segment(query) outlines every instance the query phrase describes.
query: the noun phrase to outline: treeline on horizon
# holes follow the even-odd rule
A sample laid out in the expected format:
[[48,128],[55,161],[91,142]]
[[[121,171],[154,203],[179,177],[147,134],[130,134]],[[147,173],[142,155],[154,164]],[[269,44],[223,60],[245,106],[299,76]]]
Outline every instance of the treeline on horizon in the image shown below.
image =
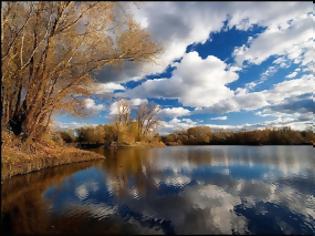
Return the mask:
[[84,127],[73,130],[66,130],[58,132],[60,138],[66,143],[73,143],[93,145],[104,145],[109,146],[113,143],[119,143],[127,145],[137,142],[158,142],[162,141],[165,145],[304,145],[315,144],[315,133],[311,130],[301,131],[293,130],[289,127],[279,128],[268,128],[260,130],[244,131],[238,131],[220,130],[213,132],[208,126],[196,126],[183,131],[179,131],[163,136],[156,133],[141,138],[138,136],[137,125],[136,121],[132,121],[123,129],[117,129],[114,124],[100,125],[93,127]]
[[190,128],[185,131],[178,131],[165,136],[161,137],[162,141],[167,145],[206,145],[210,144],[215,145],[290,145],[313,144],[315,143],[315,133],[311,130],[301,131],[293,130],[289,127],[277,128],[266,128],[261,130],[243,131],[236,131],[220,130],[212,133],[210,128],[206,126],[198,126]]

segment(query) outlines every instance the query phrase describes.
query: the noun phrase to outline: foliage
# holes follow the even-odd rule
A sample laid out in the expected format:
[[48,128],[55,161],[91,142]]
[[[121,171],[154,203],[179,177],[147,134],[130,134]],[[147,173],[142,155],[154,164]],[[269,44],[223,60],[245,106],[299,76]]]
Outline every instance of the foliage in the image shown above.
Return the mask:
[[159,107],[157,105],[145,103],[142,103],[139,107],[137,113],[137,122],[138,134],[137,139],[140,141],[144,138],[146,137],[155,130],[158,124],[158,120],[157,115],[159,111]]
[[162,141],[167,144],[186,144],[190,145],[199,144],[213,144],[240,145],[282,145],[305,144],[315,144],[315,136],[314,132],[310,130],[304,131],[296,131],[286,127],[277,129],[268,129],[248,131],[243,131],[235,132],[222,130],[215,132],[210,133],[210,127],[194,127],[187,130],[188,131],[175,132],[166,136],[162,137]]
[[41,139],[41,137],[48,129],[53,113],[57,111],[66,111],[76,114],[84,114],[83,98],[91,93],[90,88],[93,81],[91,75],[106,66],[118,65],[126,61],[136,61],[151,60],[159,49],[146,32],[138,27],[127,14],[124,19],[117,9],[123,8],[121,4],[112,2],[72,2],[47,1],[37,2],[3,2],[1,10],[1,27],[2,91],[1,95],[2,105],[2,114],[1,125],[26,141],[32,143]]
[[101,125],[94,127],[83,127],[76,130],[77,134],[77,142],[83,144],[104,144],[108,146],[112,144],[121,144],[128,145],[133,144],[137,142],[147,142],[145,143],[159,142],[160,138],[158,134],[156,134],[155,129],[158,124],[158,117],[157,119],[158,108],[156,105],[150,104],[143,104],[139,106],[136,114],[136,119],[132,120],[130,105],[127,100],[122,99],[117,102],[117,114],[115,115],[113,123],[108,125]]
[[188,137],[189,142],[193,144],[207,144],[210,142],[211,136],[211,130],[209,127],[205,126],[196,126],[198,127],[193,127],[188,129],[187,131]]
[[55,134],[59,135],[62,140],[66,143],[71,143],[75,142],[76,138],[71,130],[66,130],[58,132]]
[[88,144],[102,144],[104,143],[105,131],[104,127],[101,125],[94,127],[84,127],[77,129],[77,140],[79,143]]

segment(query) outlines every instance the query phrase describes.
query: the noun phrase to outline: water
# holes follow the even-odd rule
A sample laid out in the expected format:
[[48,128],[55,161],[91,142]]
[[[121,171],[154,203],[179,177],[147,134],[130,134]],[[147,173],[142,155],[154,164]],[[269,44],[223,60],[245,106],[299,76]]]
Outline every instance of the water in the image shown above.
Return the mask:
[[3,235],[10,233],[72,233],[95,234],[99,233],[162,234],[258,234],[270,233],[277,234],[315,234],[315,158],[312,146],[183,146],[162,148],[128,148],[110,152],[99,149],[94,151],[105,152],[106,160],[82,163],[53,168],[22,176],[17,176],[2,185],[2,209],[1,218]]

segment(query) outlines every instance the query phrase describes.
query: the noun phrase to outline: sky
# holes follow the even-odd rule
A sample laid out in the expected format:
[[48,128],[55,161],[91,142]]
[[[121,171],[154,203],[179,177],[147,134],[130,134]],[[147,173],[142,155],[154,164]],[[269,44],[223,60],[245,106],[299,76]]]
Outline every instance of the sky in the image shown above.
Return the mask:
[[76,128],[81,126],[102,124],[111,122],[117,110],[117,99],[122,98],[128,99],[133,110],[144,102],[154,103],[160,106],[159,117],[161,121],[158,131],[163,134],[199,125],[205,125],[213,128],[236,129],[257,129],[267,127],[278,127],[289,126],[294,129],[301,130],[312,128],[314,117],[314,105],[313,92],[315,87],[314,68],[315,49],[314,44],[314,6],[311,2],[162,2],[124,3],[137,23],[151,34],[152,40],[162,47],[162,51],[157,55],[155,61],[138,64],[128,62],[116,68],[106,67],[93,76],[96,82],[93,96],[85,99],[85,106],[90,115],[86,117],[75,117],[68,114],[57,113],[54,117],[54,124],[61,128]]

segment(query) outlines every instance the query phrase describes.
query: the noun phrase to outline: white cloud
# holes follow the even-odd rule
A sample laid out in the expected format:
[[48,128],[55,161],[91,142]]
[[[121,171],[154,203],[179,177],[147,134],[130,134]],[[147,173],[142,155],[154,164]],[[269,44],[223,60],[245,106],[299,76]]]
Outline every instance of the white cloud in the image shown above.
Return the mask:
[[90,90],[93,94],[102,95],[106,95],[111,94],[116,90],[125,90],[125,87],[117,83],[111,82],[107,83],[94,83],[90,86]]
[[294,72],[293,72],[286,76],[286,78],[292,79],[292,78],[296,77],[297,73],[295,70]]
[[286,99],[295,96],[297,96],[308,93],[313,93],[315,86],[315,77],[312,75],[304,75],[302,78],[284,81],[280,83],[274,85],[273,89],[270,91],[263,91],[264,94],[267,100],[272,104],[276,104],[282,102]]
[[114,102],[110,105],[109,110],[109,112],[110,110],[109,115],[117,115],[118,113],[118,101]]
[[274,85],[272,89],[255,92],[249,92],[245,89],[241,89],[236,92],[235,95],[218,103],[217,103],[210,107],[203,109],[194,111],[196,113],[212,112],[216,113],[235,112],[243,110],[256,110],[268,106],[280,104],[284,102],[288,99],[305,94],[312,93],[315,87],[315,78],[311,75],[306,75],[301,78],[284,81]]
[[133,98],[135,99],[130,99],[130,104],[133,106],[138,106],[144,103],[148,103],[148,100],[147,99]]
[[193,121],[190,119],[180,119],[175,117],[171,120],[167,122],[165,121],[160,121],[159,127],[158,127],[160,135],[161,134],[166,134],[176,130],[185,130],[189,128],[197,125],[197,122]]
[[[154,62],[148,62],[140,65],[128,62],[118,68],[108,68],[99,76],[99,80],[116,81],[140,80],[144,75],[163,72],[172,61],[183,56],[188,45],[195,43],[205,42],[211,33],[220,31],[224,24],[222,23],[228,19],[228,26],[231,27],[235,26],[239,29],[245,30],[254,25],[264,26],[268,27],[269,34],[278,29],[286,30],[289,20],[295,19],[303,15],[308,12],[312,12],[313,7],[311,2],[293,2],[285,4],[273,2],[262,2],[258,3],[244,2],[227,2],[223,3],[219,2],[187,2],[183,3],[173,2],[146,2],[139,4],[131,4],[130,9],[132,14],[137,22],[150,33],[151,36],[163,49]],[[283,44],[287,45],[286,39],[282,42],[278,42],[274,47],[281,49]],[[305,37],[308,35],[300,34],[296,34],[295,37]],[[256,45],[255,38],[251,42]]]
[[94,100],[90,98],[86,98],[84,101],[85,108],[89,111],[92,112],[99,112],[104,110],[105,108],[106,107],[102,104],[96,104]]
[[[307,120],[299,120],[299,114],[295,114],[295,118],[292,116],[287,116],[287,114],[281,114],[284,116],[280,116],[275,119],[268,121],[256,123],[249,123],[234,125],[220,125],[208,123],[209,124],[199,124],[193,121],[191,122],[186,122],[182,120],[178,119],[174,119],[169,122],[161,121],[159,128],[159,134],[164,135],[171,133],[175,131],[186,130],[191,127],[199,125],[206,126],[210,127],[213,132],[217,130],[230,130],[234,131],[245,130],[254,130],[268,128],[273,128],[290,127],[295,130],[300,130],[313,129],[314,131],[313,124],[313,119]],[[309,114],[303,119],[308,119],[310,115],[314,114]],[[277,116],[275,113],[272,115]]]
[[212,129],[214,130],[221,129],[238,130],[243,128],[247,125],[227,125],[207,124],[200,124],[196,121],[194,121],[188,118],[181,118],[183,119],[178,118],[174,118],[168,122],[164,121],[160,121],[160,124],[158,128],[159,133],[163,135],[170,133],[175,131],[186,130],[189,128],[199,125],[204,126],[208,126]]
[[233,96],[233,92],[225,85],[238,79],[238,75],[234,71],[229,71],[226,64],[218,58],[211,55],[204,59],[200,58],[197,52],[190,52],[185,54],[181,62],[173,64],[177,67],[173,72],[173,76],[169,79],[159,79],[146,81],[137,87],[126,92],[125,95],[132,97],[159,97],[178,98],[180,102],[187,106],[204,107],[210,106],[222,100]]
[[[136,7],[131,7],[131,12],[142,27],[146,29],[163,50],[154,62],[147,62],[143,64],[136,64],[128,62],[117,68],[108,67],[96,78],[100,82],[106,80],[106,83],[99,83],[95,88],[95,94],[110,94],[115,90],[125,90],[122,94],[128,97],[132,106],[137,106],[149,97],[164,98],[177,98],[183,105],[198,108],[187,115],[199,112],[211,112],[220,113],[244,110],[255,110],[283,103],[293,97],[313,91],[314,87],[314,57],[313,24],[314,16],[306,14],[313,11],[313,6],[311,2],[293,2],[289,3],[263,2],[256,3],[246,2],[228,2],[224,3],[214,2],[187,2],[183,3],[169,2],[146,2]],[[226,19],[230,28],[234,26],[239,29],[246,30],[255,25],[266,27],[265,31],[256,36],[250,38],[247,43],[234,50],[236,64],[230,65],[213,56],[203,59],[195,52],[185,53],[187,46],[194,43],[204,42],[209,38],[209,34],[221,31]],[[226,85],[238,79],[238,72],[243,68],[243,62],[247,60],[251,63],[259,64],[273,56],[277,57],[271,66],[257,80],[253,80],[244,87],[233,91]],[[292,63],[300,64],[301,72],[311,74],[300,79],[295,79],[277,84],[272,89],[256,92],[248,92],[267,79],[280,68],[286,68]],[[174,64],[176,67],[170,80],[165,78],[145,81],[141,85],[130,90],[126,90],[119,82],[143,79],[144,75],[163,72],[174,60],[183,57],[182,62]],[[182,116],[186,112],[180,109],[163,111],[173,119],[171,124],[164,124],[174,127],[187,127],[195,123],[175,118]],[[90,101],[85,105],[96,110],[104,110],[103,105]],[[113,103],[110,109],[110,113],[115,114]]]
[[303,15],[296,18],[292,19],[291,24],[285,21],[280,25],[275,25],[273,24],[269,25],[267,29],[256,38],[251,41],[249,46],[244,45],[240,47],[235,49],[234,53],[236,61],[238,65],[242,65],[246,61],[256,64],[260,64],[271,56],[276,55],[284,55],[288,56],[291,60],[296,60],[295,63],[299,63],[299,57],[302,57],[303,52],[305,47],[310,47],[308,46],[313,40],[313,19],[310,15],[304,14],[308,11],[305,11]]
[[227,120],[227,116],[220,116],[218,117],[214,117],[210,119],[212,120],[219,120],[220,121]]
[[[259,79],[255,81],[250,82],[245,85],[245,87],[247,90],[251,90],[255,88],[258,85],[263,83],[267,80],[277,72],[279,68],[279,66],[277,66],[271,65],[273,66],[269,66],[266,71],[261,74]],[[280,66],[281,68],[281,65]]]
[[278,57],[275,61],[274,59],[273,63],[280,66],[280,68],[287,68],[289,67],[288,60],[288,59],[283,56]]
[[[140,105],[143,103],[148,103],[148,100],[146,99],[134,98],[136,99],[132,99],[126,100],[128,103],[131,109]],[[109,116],[118,114],[118,105],[119,101],[116,101],[112,103],[109,108]]]
[[165,108],[160,110],[159,115],[163,117],[176,117],[185,116],[189,114],[190,112],[189,110],[182,107],[173,107],[171,108]]
[[54,121],[52,125],[55,130],[73,129],[77,129],[78,128],[88,126],[96,126],[100,124],[94,124],[83,122],[74,122],[76,121],[68,122]]

